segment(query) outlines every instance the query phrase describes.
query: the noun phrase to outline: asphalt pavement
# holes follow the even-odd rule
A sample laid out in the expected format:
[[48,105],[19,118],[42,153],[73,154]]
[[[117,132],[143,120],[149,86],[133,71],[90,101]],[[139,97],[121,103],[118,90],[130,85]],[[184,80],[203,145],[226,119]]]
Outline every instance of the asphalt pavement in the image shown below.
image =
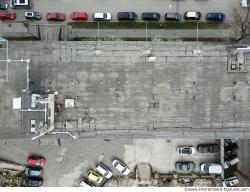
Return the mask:
[[114,158],[118,158],[122,161],[133,171],[136,164],[139,163],[149,163],[152,167],[153,170],[165,174],[173,172],[175,169],[175,161],[192,161],[196,163],[195,173],[200,172],[199,165],[202,162],[218,162],[219,158],[219,154],[203,154],[197,153],[191,156],[181,156],[176,152],[176,148],[181,145],[187,145],[196,147],[199,143],[214,142],[216,140],[202,140],[198,139],[194,140],[176,140],[154,139],[139,139],[123,138],[105,139],[99,138],[87,139],[88,138],[75,140],[71,139],[62,139],[61,146],[39,146],[38,140],[32,141],[29,139],[0,139],[0,159],[8,160],[16,163],[27,164],[27,158],[29,154],[38,154],[43,155],[46,159],[46,163],[44,167],[44,187],[64,187],[79,186],[79,182],[82,177],[86,176],[88,169],[94,169],[97,162],[101,161],[112,170],[114,177],[119,176],[119,172],[110,164]]

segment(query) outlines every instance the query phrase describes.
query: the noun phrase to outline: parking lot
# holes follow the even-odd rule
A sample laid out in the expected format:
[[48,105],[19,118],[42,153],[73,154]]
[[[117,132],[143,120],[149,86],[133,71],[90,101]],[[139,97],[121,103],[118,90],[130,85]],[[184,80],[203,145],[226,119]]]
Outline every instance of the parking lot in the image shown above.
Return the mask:
[[[49,12],[64,12],[68,21],[70,20],[69,18],[70,12],[75,11],[83,11],[87,12],[90,18],[94,12],[108,12],[112,13],[113,20],[117,20],[116,16],[119,11],[134,11],[138,14],[138,18],[140,21],[142,12],[153,11],[161,13],[161,20],[164,21],[164,16],[166,12],[179,12],[183,16],[184,12],[189,11],[199,11],[203,14],[202,20],[205,20],[205,15],[209,12],[222,12],[226,14],[226,20],[232,20],[233,16],[233,9],[234,7],[241,11],[246,11],[240,8],[240,0],[220,0],[219,4],[218,1],[214,0],[172,0],[143,0],[145,1],[137,0],[109,0],[105,1],[93,0],[74,0],[74,2],[66,0],[60,0],[51,2],[50,0],[32,0],[32,9],[41,12],[45,16]],[[17,9],[15,11],[17,14],[17,20],[20,21],[25,20],[24,15],[25,10]],[[45,17],[43,17],[43,21],[45,21]]]
[[[178,146],[191,146],[196,148],[200,144],[216,143],[219,144],[219,140],[201,140],[197,139],[191,140],[177,140],[179,139],[171,140],[155,140],[147,139],[149,140],[140,139],[136,139],[132,145],[125,145],[125,151],[124,156],[125,160],[131,168],[135,167],[137,163],[148,163],[152,165],[152,170],[161,173],[176,172],[175,165],[176,162],[195,162],[195,169],[191,172],[197,173],[201,173],[200,168],[200,163],[220,163],[220,153],[204,153],[204,154],[196,152],[192,155],[179,155],[176,150]],[[188,172],[182,171],[176,171],[183,174]]]
[[4,159],[19,163],[26,164],[28,154],[32,154],[32,153],[44,155],[47,159],[44,169],[44,176],[45,181],[44,186],[62,186],[66,187],[71,186],[79,186],[79,182],[81,177],[86,175],[88,170],[93,168],[98,161],[101,161],[113,171],[114,177],[118,176],[120,174],[112,167],[111,163],[113,158],[118,158],[122,160],[133,170],[135,164],[144,162],[146,163],[150,163],[154,171],[165,174],[173,172],[175,170],[174,165],[176,161],[195,161],[196,167],[195,173],[199,173],[199,164],[202,162],[219,162],[219,154],[199,154],[197,153],[191,156],[182,157],[176,153],[176,146],[182,145],[186,146],[190,145],[194,146],[201,143],[212,143],[218,141],[210,140],[175,140],[153,139],[147,139],[143,140],[139,139],[135,139],[115,138],[108,141],[107,140],[94,138],[96,139],[81,139],[77,140],[65,139],[61,141],[61,146],[39,146],[38,141],[32,141],[28,139],[12,139],[7,140],[3,139],[0,140],[0,159]]

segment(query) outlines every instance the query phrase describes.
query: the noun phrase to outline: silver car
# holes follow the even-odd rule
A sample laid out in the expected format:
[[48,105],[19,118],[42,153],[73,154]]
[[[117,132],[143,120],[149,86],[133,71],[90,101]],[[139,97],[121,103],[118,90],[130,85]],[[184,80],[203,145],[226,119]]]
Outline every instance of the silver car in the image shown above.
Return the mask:
[[177,148],[177,150],[178,154],[183,155],[193,155],[195,152],[195,148],[190,146],[181,146]]

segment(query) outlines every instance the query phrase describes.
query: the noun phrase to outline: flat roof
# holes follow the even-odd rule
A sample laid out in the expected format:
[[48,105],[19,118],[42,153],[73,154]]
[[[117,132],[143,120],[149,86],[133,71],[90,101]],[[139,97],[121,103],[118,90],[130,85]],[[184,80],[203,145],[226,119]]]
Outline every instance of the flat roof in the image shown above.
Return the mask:
[[[58,92],[56,99],[56,106],[60,106],[55,117],[55,129],[65,130],[65,122],[76,122],[76,127],[70,127],[67,131],[83,134],[93,132],[102,134],[133,134],[137,131],[144,134],[148,131],[155,135],[165,135],[161,132],[166,130],[166,137],[173,133],[173,137],[215,137],[215,133],[233,136],[248,132],[250,108],[248,104],[250,97],[249,91],[250,81],[250,76],[247,72],[249,67],[249,55],[244,53],[245,63],[235,67],[236,56],[232,55],[227,46],[212,44],[198,44],[201,50],[201,55],[196,55],[193,51],[198,48],[196,42],[164,42],[158,41],[148,42],[149,48],[156,61],[151,63],[143,54],[146,44],[145,42],[137,42],[107,41],[100,43],[97,48],[97,42],[84,42],[10,42],[11,58],[19,58],[25,53],[31,59],[30,68],[31,89],[35,92]],[[75,99],[75,108],[64,108],[64,98]],[[5,130],[2,117],[8,112],[0,109],[1,128]],[[18,94],[21,85],[7,88]],[[9,94],[7,98],[1,99],[1,105],[11,99]],[[94,50],[101,49],[103,54],[96,56]],[[17,77],[12,79],[16,85],[21,81]],[[6,89],[0,88],[0,92],[5,95]],[[196,134],[184,135],[185,131]],[[238,70],[241,65],[242,70]]]

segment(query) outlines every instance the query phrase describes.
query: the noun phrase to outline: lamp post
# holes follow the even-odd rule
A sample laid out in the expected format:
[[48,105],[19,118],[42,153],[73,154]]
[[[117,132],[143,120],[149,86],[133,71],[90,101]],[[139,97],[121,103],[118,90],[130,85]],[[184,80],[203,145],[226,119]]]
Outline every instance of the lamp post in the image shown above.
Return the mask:
[[199,34],[199,22],[195,23],[197,24],[196,27],[196,49],[194,49],[193,53],[196,54],[200,54],[201,52],[202,51],[198,48]]
[[146,34],[146,48],[148,48],[148,44],[147,39],[148,39],[148,35],[147,32],[148,34],[147,27],[147,20],[146,22],[146,32],[145,30]]
[[98,38],[97,39],[99,44],[99,22],[97,22],[97,29],[98,27],[97,32]]

